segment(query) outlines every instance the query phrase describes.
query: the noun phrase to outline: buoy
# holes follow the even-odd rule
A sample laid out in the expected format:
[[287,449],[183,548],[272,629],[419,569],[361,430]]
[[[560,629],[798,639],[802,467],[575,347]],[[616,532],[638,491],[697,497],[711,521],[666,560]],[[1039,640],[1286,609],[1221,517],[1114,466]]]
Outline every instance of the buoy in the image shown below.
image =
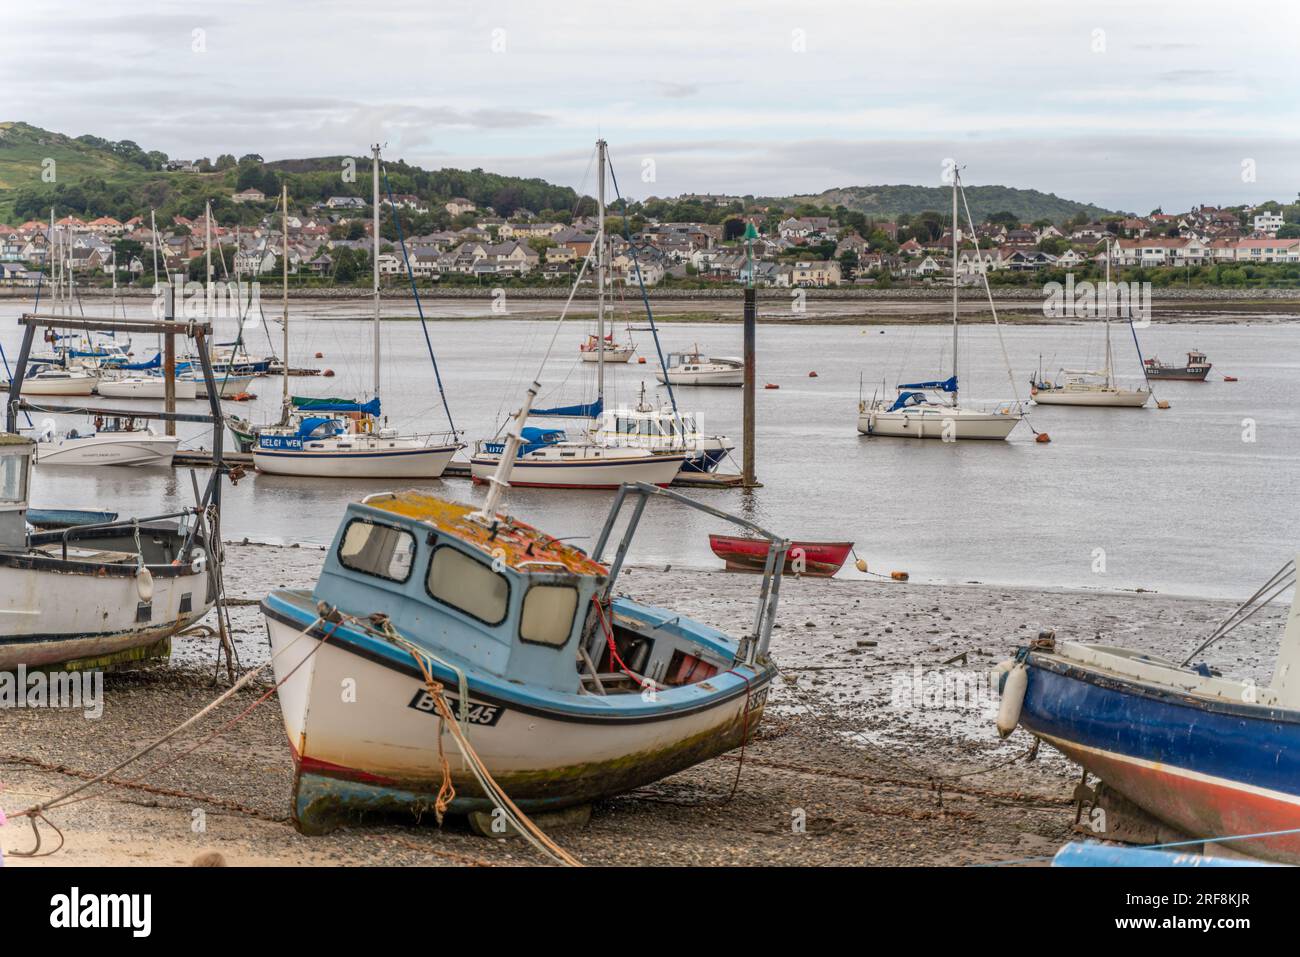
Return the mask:
[[814,378],[818,377],[818,373],[815,371],[811,371],[808,373],[808,377],[813,378]]
[[638,364],[645,364],[646,362],[646,358],[644,357],[638,357]]
[[1049,443],[1051,440],[1049,434],[1044,432],[1041,432],[1036,435],[1035,441],[1039,443]]
[[891,579],[901,582],[905,582],[909,580],[909,573],[905,571],[899,571],[891,571],[890,575]]
[[324,377],[333,377],[335,374],[332,369],[324,369],[321,374]]
[[1170,403],[1166,400],[1159,400],[1157,403],[1157,408],[1163,410],[1170,409]]
[[1004,738],[1011,734],[1018,724],[1027,687],[1027,669],[1023,663],[1018,663],[1008,673],[1001,692],[1002,696],[997,717],[997,728],[1000,736]]
[[868,573],[868,565],[865,560],[858,558],[855,563],[855,566],[861,573]]
[[1238,378],[1235,376],[1230,376],[1226,375],[1223,377],[1223,381],[1228,382],[1237,382]]
[[153,576],[146,566],[140,565],[137,570],[136,576],[136,585],[138,595],[141,601],[147,602],[151,601],[154,593]]
[[781,387],[777,384],[771,383],[767,383],[763,388],[771,390],[779,389]]
[[321,352],[316,352],[313,356],[317,359],[322,359],[323,357],[323,353]]

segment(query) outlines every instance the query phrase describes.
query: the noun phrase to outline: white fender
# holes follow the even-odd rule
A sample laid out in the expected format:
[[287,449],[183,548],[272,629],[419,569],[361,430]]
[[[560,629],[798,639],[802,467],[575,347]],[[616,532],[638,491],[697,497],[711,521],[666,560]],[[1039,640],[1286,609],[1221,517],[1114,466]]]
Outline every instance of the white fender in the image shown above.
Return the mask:
[[996,665],[990,672],[990,680],[993,687],[999,689],[1004,675],[1008,673],[1015,664],[1014,659],[1006,659]]
[[1001,737],[1006,737],[1012,733],[1018,725],[1024,698],[1027,688],[1027,668],[1022,662],[1014,666],[1007,675],[997,716],[997,728]]
[[137,590],[140,599],[146,602],[151,601],[154,593],[154,586],[153,577],[150,571],[145,566],[139,566],[135,577]]

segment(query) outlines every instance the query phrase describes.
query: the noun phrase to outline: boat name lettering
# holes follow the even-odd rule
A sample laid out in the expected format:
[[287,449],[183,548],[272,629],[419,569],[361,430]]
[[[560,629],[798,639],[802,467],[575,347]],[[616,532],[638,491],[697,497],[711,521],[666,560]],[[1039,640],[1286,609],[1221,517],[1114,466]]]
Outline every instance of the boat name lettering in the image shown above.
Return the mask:
[[[477,704],[471,703],[467,711],[467,723],[485,726],[493,726],[497,724],[504,709],[497,705]],[[432,714],[436,713],[435,701],[426,689],[418,690],[407,706],[413,709]],[[443,694],[451,711],[459,717],[459,700],[451,695]]]

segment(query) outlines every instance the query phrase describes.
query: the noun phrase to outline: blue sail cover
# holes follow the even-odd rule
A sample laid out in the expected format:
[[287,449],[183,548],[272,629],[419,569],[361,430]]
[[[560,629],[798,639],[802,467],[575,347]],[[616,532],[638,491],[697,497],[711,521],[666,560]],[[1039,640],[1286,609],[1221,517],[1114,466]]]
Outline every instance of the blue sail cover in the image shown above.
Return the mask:
[[379,397],[363,403],[334,398],[291,397],[291,401],[294,408],[310,411],[345,413],[352,412],[359,412],[376,417],[380,415],[381,405]]
[[336,435],[343,431],[342,425],[335,419],[324,417],[307,417],[298,422],[297,437],[301,439],[310,437],[324,426],[331,426],[331,428],[322,432],[321,437]]
[[912,391],[905,391],[900,393],[895,402],[887,411],[892,412],[914,405],[922,404],[926,401],[924,393]]
[[603,411],[603,400],[598,398],[595,402],[545,409],[535,409],[530,413],[535,416],[546,417],[587,418],[598,418]]
[[[127,370],[146,370],[158,368],[162,365],[162,358],[161,353],[157,353],[153,358],[145,362],[137,363],[122,363],[119,368]],[[177,364],[178,371],[181,371],[181,364]],[[182,365],[188,366],[187,363]]]
[[957,377],[954,375],[946,380],[899,384],[896,388],[900,390],[909,389],[913,389],[936,390],[951,393],[957,391],[958,387]]

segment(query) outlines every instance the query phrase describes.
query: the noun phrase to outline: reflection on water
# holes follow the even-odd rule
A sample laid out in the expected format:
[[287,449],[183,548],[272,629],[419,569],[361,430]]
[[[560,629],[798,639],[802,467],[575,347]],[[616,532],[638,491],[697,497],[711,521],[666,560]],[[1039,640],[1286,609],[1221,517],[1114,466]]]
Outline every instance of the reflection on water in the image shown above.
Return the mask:
[[[1159,382],[1155,390],[1171,410],[1036,409],[1028,420],[1053,440],[1039,445],[1024,425],[1006,443],[946,443],[860,437],[855,428],[860,375],[866,396],[885,385],[947,373],[952,337],[945,327],[766,325],[759,330],[759,382],[781,386],[757,393],[759,489],[688,492],[793,538],[852,539],[874,571],[906,569],[914,578],[1100,588],[1143,587],[1169,592],[1243,597],[1300,546],[1293,486],[1300,459],[1298,327],[1289,324],[1221,325],[1155,325],[1141,333],[1144,352],[1171,362],[1193,347],[1207,351],[1215,366],[1207,384]],[[548,321],[443,321],[429,325],[456,423],[470,440],[490,436],[519,401],[551,334]],[[391,484],[250,475],[225,493],[224,529],[229,538],[324,544],[332,536],[345,503]],[[191,481],[183,472],[37,468],[33,504],[112,508],[125,515],[159,513],[192,503]],[[335,378],[293,378],[296,394],[358,396],[368,388],[370,326],[367,322],[298,320],[292,324],[292,363],[336,370]],[[445,425],[419,323],[393,322],[384,326],[384,407],[396,426],[429,430]],[[1032,370],[1100,366],[1104,345],[1096,328],[1036,326],[1003,330],[1023,400]],[[653,502],[631,560],[718,567],[706,540],[717,524],[705,515]],[[557,536],[593,541],[612,493],[515,489],[509,509]],[[960,352],[963,402],[996,402],[1012,396],[994,328],[964,328]],[[587,325],[579,321],[561,335],[540,405],[589,399],[595,369],[575,361]],[[702,428],[741,438],[741,395],[738,389],[680,389],[679,405],[700,415]],[[700,344],[705,353],[740,354],[740,326],[671,324],[663,332],[665,352]],[[651,360],[608,369],[610,401],[634,402],[640,383],[655,387]],[[258,422],[277,415],[282,383],[274,378],[256,380],[257,401],[227,407]],[[1134,383],[1141,373],[1127,331],[1116,326],[1115,350],[1120,377]],[[428,483],[428,490],[463,501],[480,501],[483,493],[463,479]],[[16,325],[4,323],[0,339],[12,359],[20,340]],[[201,426],[181,425],[190,445],[210,444]],[[654,356],[648,331],[633,332],[641,355]],[[267,332],[250,333],[255,352],[268,350]],[[136,341],[136,358],[152,354],[154,344]],[[1256,441],[1242,441],[1252,422]]]

